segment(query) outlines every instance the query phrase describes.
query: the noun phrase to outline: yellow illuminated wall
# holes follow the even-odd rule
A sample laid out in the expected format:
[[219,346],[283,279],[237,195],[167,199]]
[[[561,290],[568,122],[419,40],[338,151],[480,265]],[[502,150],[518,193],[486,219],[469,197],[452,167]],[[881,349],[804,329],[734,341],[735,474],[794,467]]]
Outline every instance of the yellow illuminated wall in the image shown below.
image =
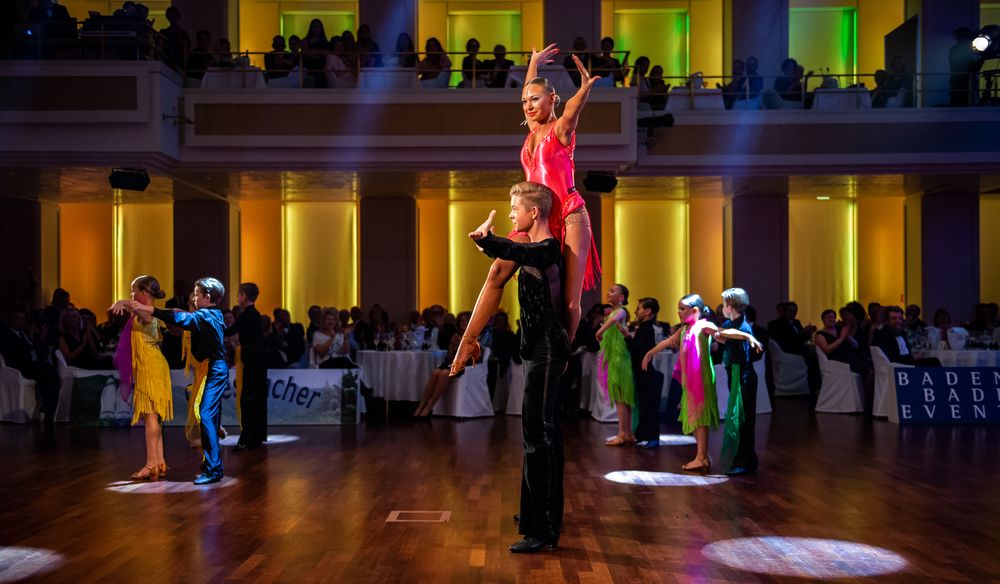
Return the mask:
[[884,305],[897,305],[905,302],[905,272],[902,260],[905,254],[905,223],[904,206],[905,196],[873,196],[858,198],[857,203],[858,225],[858,300],[865,304],[874,301]]
[[[112,203],[60,203],[60,232],[65,235],[60,238],[60,285],[70,291],[75,306],[91,308],[98,316],[99,321],[103,321],[103,311],[115,300],[113,284],[113,241],[112,236],[114,211]],[[172,281],[160,281],[166,292],[170,294]]]
[[349,308],[358,303],[357,218],[357,202],[285,202],[282,209],[283,269],[283,305],[300,320],[310,305],[333,306],[340,309]]
[[615,279],[604,281],[605,290],[615,283],[625,284],[630,290],[630,309],[634,307],[634,301],[641,297],[655,297],[664,308],[663,319],[669,321],[672,313],[669,309],[680,298],[690,292],[688,208],[687,202],[682,200],[636,201],[620,200],[615,202],[614,224],[615,228]]
[[[418,33],[416,41],[418,51],[423,51],[426,40],[432,36],[438,38],[447,50],[463,50],[470,35],[480,41],[482,51],[490,53],[495,43],[503,43],[509,52],[530,51],[533,46],[543,48],[543,4],[541,0],[525,1],[480,1],[418,0]],[[509,55],[516,65],[527,64],[526,56]],[[457,69],[461,64],[461,56],[452,56],[451,60]]]
[[1000,303],[1000,264],[1000,230],[997,229],[996,220],[1000,215],[1000,197],[993,195],[982,195],[980,199],[980,301],[985,302],[995,302]]
[[113,287],[116,298],[128,298],[131,292],[130,283],[136,277],[142,275],[151,275],[156,277],[169,294],[174,280],[173,265],[173,203],[140,204],[136,203],[116,203],[114,207],[114,260]]
[[696,197],[689,200],[690,287],[692,291],[698,293],[713,306],[719,303],[721,294],[724,288],[724,239],[723,234],[724,198],[702,198]]
[[[282,274],[282,251],[281,202],[276,200],[240,201],[240,266],[239,277],[241,281],[254,282],[260,287],[261,293],[258,303],[258,308],[261,312],[270,314],[273,309],[282,304],[283,297]],[[307,315],[303,313],[292,313],[292,319],[296,322],[307,322]]]
[[922,306],[922,230],[921,195],[909,195],[905,197],[904,208],[905,252],[905,292],[907,304],[913,303]]
[[817,200],[813,198],[789,198],[789,296],[799,305],[799,318],[804,323],[819,323],[822,310],[829,308],[836,309],[857,297],[855,257],[856,244],[855,225],[855,202],[850,199]]
[[[304,38],[311,18],[320,18],[324,23],[327,39],[340,34],[346,27],[356,33],[357,2],[294,2],[267,0],[240,0],[239,5],[239,38],[231,42],[233,51],[267,52],[271,50],[271,43],[274,36],[280,33],[287,39],[293,34]],[[253,65],[263,66],[263,56],[251,56]],[[385,51],[393,48],[380,47]]]
[[419,308],[427,307],[433,304],[448,305],[450,298],[449,272],[450,260],[450,234],[448,230],[449,202],[445,199],[417,199],[418,217],[418,240]]
[[607,290],[616,282],[617,273],[615,259],[616,240],[615,201],[612,196],[606,195],[601,197],[601,265],[602,269],[601,288],[601,298],[603,302]]
[[[492,209],[498,211],[494,222],[496,235],[506,236],[511,231],[511,223],[506,217],[510,208],[509,199],[499,199],[495,201],[462,201],[450,202],[448,206],[448,225],[450,268],[448,309],[454,313],[466,310],[472,310],[487,275],[492,260],[479,250],[466,235],[484,221]],[[516,277],[508,282],[500,305],[511,317],[512,326],[514,320],[519,317],[519,305],[517,301],[517,284]],[[425,278],[425,274],[421,273],[421,281]]]
[[[905,0],[880,0],[876,2],[866,1],[858,2],[858,72],[862,74],[871,74],[876,70],[885,68],[884,45],[884,37],[890,32],[905,21]],[[874,82],[870,77],[861,79],[869,87],[874,87]]]
[[[818,75],[828,72],[834,75],[852,75],[856,73],[856,12],[855,8],[823,7],[821,8],[791,8],[789,16],[789,56],[796,59],[807,71],[813,70]],[[843,78],[839,80],[841,87],[849,85],[848,80]]]
[[55,288],[60,287],[59,274],[60,259],[59,254],[60,243],[59,206],[54,203],[42,201],[40,207],[41,239],[41,272],[39,280],[40,290],[43,299],[50,299]]

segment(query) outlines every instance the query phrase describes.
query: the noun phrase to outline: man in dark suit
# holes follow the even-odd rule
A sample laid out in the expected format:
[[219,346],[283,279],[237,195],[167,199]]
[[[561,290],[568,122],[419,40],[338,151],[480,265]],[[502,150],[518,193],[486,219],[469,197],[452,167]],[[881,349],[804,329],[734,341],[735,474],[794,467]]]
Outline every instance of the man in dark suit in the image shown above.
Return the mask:
[[240,398],[241,420],[242,430],[235,451],[258,447],[267,439],[267,363],[262,340],[262,318],[254,305],[260,293],[258,286],[251,282],[241,283],[238,289],[237,301],[242,310],[235,324],[226,331],[226,335],[239,334],[240,358],[243,365],[242,386]]
[[272,337],[272,346],[267,348],[269,368],[284,368],[297,364],[305,351],[305,333],[301,323],[292,323],[289,311],[282,308],[276,308],[273,312]]
[[814,331],[816,327],[803,327],[800,321],[796,318],[798,308],[796,303],[790,301],[781,304],[781,315],[768,323],[767,330],[769,338],[777,343],[783,352],[798,355],[804,355],[804,345]]
[[627,339],[631,356],[638,413],[638,425],[635,432],[638,447],[649,449],[657,448],[659,444],[659,408],[663,383],[663,373],[651,367],[647,370],[642,369],[643,356],[656,345],[655,327],[660,306],[656,298],[641,298],[636,306],[635,315],[638,325],[633,337]]
[[53,424],[61,383],[56,366],[50,361],[47,347],[37,347],[31,340],[28,316],[25,311],[18,309],[11,314],[11,325],[0,331],[0,351],[7,366],[18,370],[24,378],[34,380],[36,384],[36,395],[47,424]]
[[486,87],[491,88],[506,88],[508,72],[514,64],[512,60],[506,59],[506,49],[504,45],[499,44],[494,47],[494,59],[483,61],[482,65],[488,76],[485,82]]
[[895,306],[885,307],[885,323],[883,327],[874,333],[873,344],[881,349],[890,362],[923,367],[941,367],[940,361],[935,358],[925,358],[919,357],[913,353],[905,335],[905,317],[902,308]]

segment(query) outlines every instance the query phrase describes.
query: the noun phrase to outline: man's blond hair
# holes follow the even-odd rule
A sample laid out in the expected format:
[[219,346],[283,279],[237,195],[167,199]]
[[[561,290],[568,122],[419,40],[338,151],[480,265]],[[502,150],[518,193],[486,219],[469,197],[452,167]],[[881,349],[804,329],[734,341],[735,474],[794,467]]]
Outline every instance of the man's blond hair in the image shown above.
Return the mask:
[[549,188],[542,184],[531,181],[524,181],[511,186],[510,195],[524,199],[528,208],[535,207],[539,209],[539,219],[543,220],[547,219],[551,210],[554,199],[554,194]]

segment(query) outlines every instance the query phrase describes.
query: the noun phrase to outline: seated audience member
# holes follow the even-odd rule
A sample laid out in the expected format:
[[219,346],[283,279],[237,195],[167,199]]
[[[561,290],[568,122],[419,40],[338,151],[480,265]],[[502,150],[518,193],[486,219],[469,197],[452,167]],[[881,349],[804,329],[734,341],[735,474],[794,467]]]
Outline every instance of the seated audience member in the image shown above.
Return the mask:
[[601,40],[600,48],[601,52],[594,56],[592,63],[593,66],[592,75],[604,78],[612,77],[616,86],[624,83],[624,72],[621,62],[613,56],[614,40],[610,37],[606,37]]
[[206,30],[199,30],[196,34],[196,47],[192,49],[187,58],[186,69],[186,76],[190,78],[201,80],[204,76],[207,69],[214,64],[214,58],[210,51],[211,47],[211,34]]
[[309,320],[309,324],[306,330],[306,344],[311,347],[312,343],[313,335],[322,325],[322,308],[317,305],[313,305],[308,308],[307,314]]
[[502,310],[496,313],[493,320],[491,361],[496,363],[498,378],[506,375],[512,361],[519,349],[516,343],[516,337],[510,326],[509,318],[506,312]]
[[304,338],[305,334],[301,324],[291,322],[290,312],[282,308],[276,308],[273,312],[274,317],[272,327],[272,339],[273,355],[269,356],[270,368],[294,367],[298,364],[305,352]]
[[932,326],[940,331],[942,340],[947,340],[947,333],[950,328],[952,328],[952,321],[949,313],[945,308],[940,308],[935,311],[932,321]]
[[882,350],[890,362],[927,367],[941,367],[940,361],[935,358],[924,358],[914,354],[911,349],[905,335],[905,317],[902,309],[897,306],[886,307],[886,321],[885,326],[878,330],[874,336],[874,344]]
[[[224,336],[224,345],[226,349],[226,359],[227,365],[231,368],[235,366],[236,351],[239,346],[239,334],[235,332],[231,334]],[[238,312],[227,309],[222,311],[226,331],[233,331]],[[196,309],[192,302],[191,311]]]
[[757,323],[757,309],[751,305],[746,307],[744,314],[745,321],[751,326],[753,335],[764,347],[766,352],[768,349],[768,342],[770,338],[767,332],[766,327],[762,326]]
[[970,332],[976,334],[987,333],[992,335],[995,325],[992,318],[992,311],[990,305],[986,303],[980,303],[975,306],[973,319],[963,326]]
[[632,71],[629,86],[635,88],[639,88],[640,96],[648,92],[649,87],[649,83],[647,78],[651,64],[649,58],[645,56],[640,56],[636,61]]
[[823,311],[821,318],[824,327],[816,331],[814,338],[815,346],[822,351],[831,360],[849,364],[854,372],[865,375],[871,368],[861,356],[857,341],[853,335],[856,331],[856,324],[847,311],[843,311],[842,316],[846,319],[838,323],[836,311],[829,309]]
[[647,80],[649,87],[647,95],[644,97],[640,96],[640,100],[650,104],[651,109],[655,111],[661,111],[665,109],[667,101],[667,96],[671,87],[663,81],[663,68],[658,65],[651,67],[649,76]]
[[[465,331],[472,313],[467,311],[459,314],[456,318],[456,327],[452,329],[451,333],[448,339],[448,352],[441,366],[434,370],[428,380],[420,401],[413,416],[417,418],[426,418],[430,416],[434,406],[451,385],[451,381],[464,374],[464,371],[453,377],[449,377],[450,366],[455,357],[461,342],[461,338]],[[480,359],[477,363],[482,363]]]
[[716,84],[717,88],[722,90],[726,109],[732,109],[734,102],[741,97],[746,100],[747,92],[747,80],[744,61],[740,59],[734,59],[732,67],[732,75],[728,84],[723,85],[721,84]]
[[214,66],[227,69],[234,68],[235,64],[231,50],[231,46],[229,40],[225,38],[220,38],[216,43],[214,54]]
[[310,366],[314,368],[353,368],[357,366],[349,359],[350,348],[349,341],[342,328],[340,314],[332,309],[325,309],[322,315],[321,328],[314,332],[310,355]]
[[334,36],[330,42],[330,51],[326,54],[325,61],[325,77],[326,87],[333,88],[353,87],[357,85],[354,74],[354,70],[350,68],[348,52],[342,36]]
[[384,65],[379,45],[373,40],[370,27],[366,24],[361,24],[357,31],[357,50],[360,60],[360,66],[368,68],[373,67],[383,67]]
[[350,309],[351,327],[354,342],[358,350],[374,350],[375,346],[374,337],[374,330],[370,323],[364,319],[361,307],[355,306]]
[[293,68],[301,66],[302,52],[302,46],[303,46],[301,38],[296,35],[291,35],[288,40],[288,46],[291,62]]
[[418,62],[417,69],[420,81],[436,79],[441,75],[451,70],[452,64],[449,58],[439,40],[435,37],[430,37],[425,44],[425,57]]
[[767,328],[769,338],[777,343],[784,353],[800,355],[804,354],[804,343],[810,338],[816,327],[803,327],[801,323],[796,317],[798,308],[796,303],[790,301],[781,304],[781,316],[769,322]]
[[[763,89],[763,77],[758,74],[759,62],[756,57],[751,56],[746,59],[745,64],[746,81],[748,89],[748,99],[754,99],[758,97]],[[738,96],[737,101],[745,99],[743,96]]]
[[189,34],[180,24],[181,16],[180,10],[174,6],[169,6],[165,15],[170,25],[159,31],[163,42],[163,49],[164,61],[177,70],[181,70],[191,49],[191,44]]
[[87,330],[83,318],[76,309],[68,309],[62,312],[60,320],[60,333],[58,347],[69,366],[82,369],[97,370],[112,370],[111,356],[99,356],[96,336]]
[[344,44],[344,48],[342,57],[353,77],[356,77],[360,63],[360,55],[358,51],[358,46],[354,34],[351,30],[343,30],[340,36]]
[[803,102],[803,78],[798,64],[795,59],[789,58],[782,61],[781,68],[782,75],[776,78],[774,82],[774,89],[783,100],[788,101]]
[[36,381],[35,391],[38,402],[46,424],[53,424],[59,396],[59,391],[61,382],[57,368],[51,358],[49,348],[37,340],[32,340],[31,327],[27,311],[16,308],[10,316],[10,326],[0,329],[0,350],[6,366],[18,370],[24,378]]
[[574,55],[578,57],[587,71],[591,71],[593,56],[588,50],[586,40],[582,37],[576,37],[573,42],[572,50],[563,60],[563,66],[576,87],[580,87],[581,83],[581,79],[580,74],[572,57]]
[[273,79],[287,77],[289,72],[293,68],[292,58],[292,54],[286,50],[286,44],[284,38],[279,35],[275,35],[272,41],[272,51],[265,55],[265,68],[268,79]]
[[401,68],[416,68],[418,61],[418,56],[416,52],[414,43],[411,37],[406,33],[400,33],[397,39],[395,55],[395,66]]
[[485,82],[486,87],[493,88],[504,88],[507,84],[509,70],[514,65],[513,61],[506,59],[506,47],[501,44],[497,44],[494,48],[494,59],[483,61],[482,66],[486,75]]
[[920,319],[920,315],[921,311],[920,307],[915,304],[909,304],[905,310],[906,318],[905,325],[907,329],[912,332],[920,332],[926,327],[926,323]]
[[470,88],[474,86],[481,87],[483,84],[487,75],[483,62],[478,59],[480,44],[478,40],[474,38],[470,38],[467,42],[466,47],[467,55],[463,58],[462,65],[462,81],[459,87]]

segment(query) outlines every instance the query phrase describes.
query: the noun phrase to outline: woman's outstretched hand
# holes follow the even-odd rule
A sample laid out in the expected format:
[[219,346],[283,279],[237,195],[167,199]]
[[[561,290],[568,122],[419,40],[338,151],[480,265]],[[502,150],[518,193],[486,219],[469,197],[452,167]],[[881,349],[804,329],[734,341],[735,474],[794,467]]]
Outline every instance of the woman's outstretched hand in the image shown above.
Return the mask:
[[537,65],[535,66],[552,64],[554,62],[554,58],[559,52],[558,46],[554,43],[547,46],[541,51],[536,51],[534,47],[532,47],[531,61]]
[[577,68],[581,78],[581,90],[589,91],[597,81],[601,79],[601,76],[596,76],[592,77],[583,64],[577,55],[573,54],[572,58]]
[[469,233],[469,237],[475,241],[478,241],[484,238],[492,232],[493,222],[496,212],[496,211],[492,209],[486,221],[473,231]]

